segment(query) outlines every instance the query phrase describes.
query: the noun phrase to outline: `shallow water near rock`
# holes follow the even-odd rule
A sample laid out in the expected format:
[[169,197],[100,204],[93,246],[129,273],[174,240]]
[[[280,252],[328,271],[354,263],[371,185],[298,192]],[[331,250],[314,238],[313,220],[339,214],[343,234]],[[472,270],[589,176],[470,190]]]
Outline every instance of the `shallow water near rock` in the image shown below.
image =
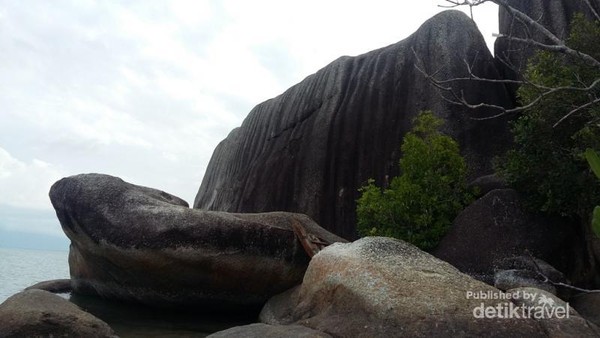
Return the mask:
[[214,313],[210,309],[204,308],[189,310],[179,310],[159,309],[136,304],[111,301],[97,297],[71,294],[64,296],[81,308],[108,323],[121,338],[164,337],[204,337],[212,333],[230,328],[230,327],[249,324],[257,321],[258,313],[256,309],[251,309],[247,312],[234,314]]
[[7,298],[38,282],[56,279],[69,278],[68,251],[60,251],[38,250],[6,248],[0,248],[0,303],[4,302]]
[[[108,323],[121,338],[156,337],[204,337],[211,333],[227,329],[234,326],[249,324],[257,321],[258,313],[255,309],[239,314],[225,314],[211,312],[211,309],[201,308],[190,311],[177,311],[151,308],[139,305],[110,301],[96,297],[67,294],[63,293],[58,295],[69,300],[83,309]],[[0,303],[4,302],[9,297],[36,283],[47,280],[69,278],[68,251],[52,251],[0,248]]]

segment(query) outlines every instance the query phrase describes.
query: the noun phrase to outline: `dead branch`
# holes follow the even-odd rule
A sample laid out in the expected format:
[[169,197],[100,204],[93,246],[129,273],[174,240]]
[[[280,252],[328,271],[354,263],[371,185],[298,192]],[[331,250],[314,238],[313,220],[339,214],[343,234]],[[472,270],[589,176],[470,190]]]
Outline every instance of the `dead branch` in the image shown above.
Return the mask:
[[[592,92],[600,83],[600,78],[589,85],[583,83],[579,86],[572,86],[550,87],[531,82],[527,79],[520,80],[483,78],[473,73],[474,66],[465,60],[464,61],[468,76],[448,79],[441,79],[437,76],[443,68],[438,69],[433,73],[428,73],[424,63],[413,49],[414,54],[416,58],[415,67],[432,85],[442,92],[442,98],[449,103],[464,106],[471,109],[487,108],[500,111],[500,113],[485,117],[471,117],[475,120],[485,120],[497,118],[504,115],[522,112],[536,105],[546,97],[561,92]],[[535,47],[539,49],[562,54],[579,59],[592,66],[600,69],[600,62],[592,56],[570,47],[562,40],[543,26],[539,20],[535,20],[527,15],[511,6],[504,0],[445,0],[449,5],[439,7],[451,8],[468,5],[472,8],[487,2],[491,2],[503,8],[512,16],[513,20],[521,23],[526,28],[525,37],[520,37],[509,35],[499,35],[499,37],[521,44]],[[508,109],[499,105],[489,104],[484,102],[478,103],[468,102],[462,90],[459,94],[450,84],[461,81],[475,81],[511,85],[529,85],[540,91],[539,95],[527,105]],[[589,102],[573,108],[557,121],[554,125],[555,127],[578,112],[600,103],[600,98],[591,98]],[[535,30],[549,42],[543,42],[532,38],[531,30]],[[497,57],[500,61],[519,74],[519,70],[514,68],[503,58]],[[598,17],[598,13],[594,9],[590,2],[586,0],[586,4],[590,7],[594,16]]]

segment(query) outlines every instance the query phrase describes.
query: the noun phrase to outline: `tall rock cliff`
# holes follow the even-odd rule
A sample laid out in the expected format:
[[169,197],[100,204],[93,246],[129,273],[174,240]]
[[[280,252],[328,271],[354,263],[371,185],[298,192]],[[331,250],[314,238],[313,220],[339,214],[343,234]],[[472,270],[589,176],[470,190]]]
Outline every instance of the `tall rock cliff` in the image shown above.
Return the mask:
[[[496,112],[484,110],[474,111],[448,103],[415,67],[418,62],[431,73],[437,71],[438,78],[459,78],[467,75],[465,62],[471,64],[474,73],[482,77],[498,78],[498,71],[481,35],[473,22],[460,11],[446,11],[428,20],[413,35],[398,43],[355,57],[341,57],[277,97],[260,104],[251,111],[241,126],[233,131],[215,150],[194,203],[194,208],[235,212],[291,211],[307,214],[323,227],[343,237],[352,238],[356,236],[355,200],[359,197],[358,190],[371,177],[381,184],[398,173],[401,139],[411,127],[411,120],[422,110],[431,110],[447,121],[446,131],[459,141],[473,177],[491,172],[490,159],[500,153],[509,142],[506,119],[476,121],[470,117],[491,115]],[[485,102],[502,105],[510,101],[506,89],[500,85],[470,81],[458,81],[450,84],[472,102]]]
[[[600,13],[600,0],[506,0],[507,4],[529,16],[561,39],[566,39],[570,31],[570,23],[574,14],[581,13],[591,19],[595,18],[593,12]],[[500,37],[496,40],[495,49],[495,55],[506,62],[499,64],[499,69],[507,79],[519,79],[518,75],[515,71],[523,71],[527,65],[527,61],[537,49],[531,45],[519,42],[514,42],[507,38]],[[550,41],[537,30],[529,27],[514,17],[501,6],[499,12],[499,31],[501,35],[522,38],[528,38],[545,43]]]

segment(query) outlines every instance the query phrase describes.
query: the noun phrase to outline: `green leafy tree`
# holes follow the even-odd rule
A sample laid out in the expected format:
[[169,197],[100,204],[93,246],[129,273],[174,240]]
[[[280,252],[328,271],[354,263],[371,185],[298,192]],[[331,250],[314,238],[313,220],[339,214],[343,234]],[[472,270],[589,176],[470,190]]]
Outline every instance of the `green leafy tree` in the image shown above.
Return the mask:
[[419,114],[415,119],[413,130],[405,135],[401,148],[403,156],[399,163],[401,175],[392,179],[389,188],[383,189],[375,185],[374,179],[369,180],[367,185],[361,188],[361,196],[357,202],[358,230],[361,235],[372,235],[394,237],[410,242],[425,250],[434,249],[456,216],[472,198],[466,188],[466,165],[460,154],[458,144],[450,137],[439,132],[443,122],[428,111]]
[[[600,104],[594,104],[600,92],[594,85],[600,78],[600,69],[580,58],[544,51],[533,57],[524,75],[530,84],[522,86],[518,92],[522,105],[526,106],[532,102],[539,101],[524,112],[513,125],[513,130],[516,147],[511,151],[498,163],[500,172],[510,184],[522,192],[529,207],[547,213],[578,217],[586,223],[594,205],[598,203],[600,196],[600,187],[591,173],[583,155],[586,148],[600,149]],[[596,58],[600,57],[600,26],[597,22],[587,21],[580,15],[576,15],[572,24],[572,33],[566,44],[576,50],[580,50]],[[546,95],[540,100],[540,93],[547,93],[547,88],[574,88],[565,90],[559,90]],[[590,90],[577,90],[577,88],[593,88]]]

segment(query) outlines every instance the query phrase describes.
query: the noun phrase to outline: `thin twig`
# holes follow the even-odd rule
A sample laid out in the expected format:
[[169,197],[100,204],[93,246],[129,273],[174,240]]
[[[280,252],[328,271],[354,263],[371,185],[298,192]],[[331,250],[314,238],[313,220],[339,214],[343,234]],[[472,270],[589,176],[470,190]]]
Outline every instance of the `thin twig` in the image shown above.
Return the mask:
[[544,274],[533,256],[528,252],[529,257],[531,260],[535,268],[538,275],[544,279],[543,281],[544,283],[548,283],[554,286],[562,287],[574,290],[585,293],[600,293],[600,290],[595,290],[585,289],[573,286],[565,283],[559,282],[555,282],[548,277]]

